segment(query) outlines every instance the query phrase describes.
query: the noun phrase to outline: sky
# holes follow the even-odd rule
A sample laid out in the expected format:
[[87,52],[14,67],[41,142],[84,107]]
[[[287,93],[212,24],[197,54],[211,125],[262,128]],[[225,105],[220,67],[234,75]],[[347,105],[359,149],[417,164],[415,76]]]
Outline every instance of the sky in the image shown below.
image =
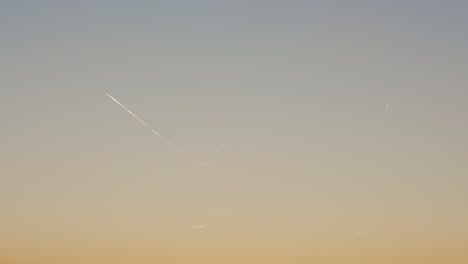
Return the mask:
[[[412,263],[467,263],[468,227],[468,18],[468,3],[461,1],[385,1],[272,1],[183,0],[161,1],[0,1],[0,262],[7,264],[138,264],[331,263]],[[124,109],[122,105],[144,122],[146,126]]]

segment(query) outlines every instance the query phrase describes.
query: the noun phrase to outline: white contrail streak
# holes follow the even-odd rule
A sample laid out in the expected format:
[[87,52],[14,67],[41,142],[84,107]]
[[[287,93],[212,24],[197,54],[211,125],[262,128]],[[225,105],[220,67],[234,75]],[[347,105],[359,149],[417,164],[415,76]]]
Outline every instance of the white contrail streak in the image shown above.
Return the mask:
[[151,128],[152,132],[158,136],[163,140],[169,145],[176,151],[179,152],[179,150],[168,140],[159,134],[158,132]]
[[144,125],[147,127],[149,127],[149,125],[148,125],[142,120],[127,108],[112,96],[110,94],[106,93],[107,96],[109,97],[115,102],[128,112],[130,114]]
[[110,94],[106,93],[106,95],[125,110],[136,119],[145,126],[152,130],[153,133],[155,134],[169,145],[177,152],[179,152],[179,150],[168,140],[162,136],[155,130],[152,128],[136,115],[127,108],[116,99],[112,96]]

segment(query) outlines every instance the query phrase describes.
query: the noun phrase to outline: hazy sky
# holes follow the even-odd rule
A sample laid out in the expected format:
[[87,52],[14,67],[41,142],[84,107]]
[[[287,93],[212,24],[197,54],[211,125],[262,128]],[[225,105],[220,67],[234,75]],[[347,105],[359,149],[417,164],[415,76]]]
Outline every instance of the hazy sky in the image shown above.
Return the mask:
[[[142,1],[0,1],[0,245],[0,262],[7,264],[131,264],[330,263],[374,264],[379,263],[467,263],[468,225],[468,5],[467,1],[331,1],[213,1],[200,0]],[[109,93],[179,149],[179,153],[105,95]]]

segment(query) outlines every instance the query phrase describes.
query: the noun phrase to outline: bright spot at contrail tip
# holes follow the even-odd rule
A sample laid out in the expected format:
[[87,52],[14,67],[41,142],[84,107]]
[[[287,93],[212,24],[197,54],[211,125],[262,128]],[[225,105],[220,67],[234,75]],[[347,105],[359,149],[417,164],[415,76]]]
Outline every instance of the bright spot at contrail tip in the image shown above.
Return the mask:
[[112,96],[110,94],[106,93],[107,96],[120,106],[136,119],[145,126],[151,129],[151,131],[164,141],[170,146],[177,152],[179,152],[179,150],[168,140],[159,134],[157,131],[152,128],[136,115]]

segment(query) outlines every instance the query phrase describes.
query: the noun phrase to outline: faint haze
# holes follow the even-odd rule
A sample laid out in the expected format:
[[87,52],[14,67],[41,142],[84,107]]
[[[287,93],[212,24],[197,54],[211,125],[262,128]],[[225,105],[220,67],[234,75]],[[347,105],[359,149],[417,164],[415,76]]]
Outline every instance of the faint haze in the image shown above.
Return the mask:
[[[463,1],[233,1],[184,0],[164,1],[0,1],[0,206],[0,264],[158,263],[275,263],[446,263],[457,264],[468,263],[465,251],[468,240],[468,75],[468,4]],[[105,95],[111,95],[152,129],[142,126],[140,122]],[[178,153],[150,129],[178,148]]]

